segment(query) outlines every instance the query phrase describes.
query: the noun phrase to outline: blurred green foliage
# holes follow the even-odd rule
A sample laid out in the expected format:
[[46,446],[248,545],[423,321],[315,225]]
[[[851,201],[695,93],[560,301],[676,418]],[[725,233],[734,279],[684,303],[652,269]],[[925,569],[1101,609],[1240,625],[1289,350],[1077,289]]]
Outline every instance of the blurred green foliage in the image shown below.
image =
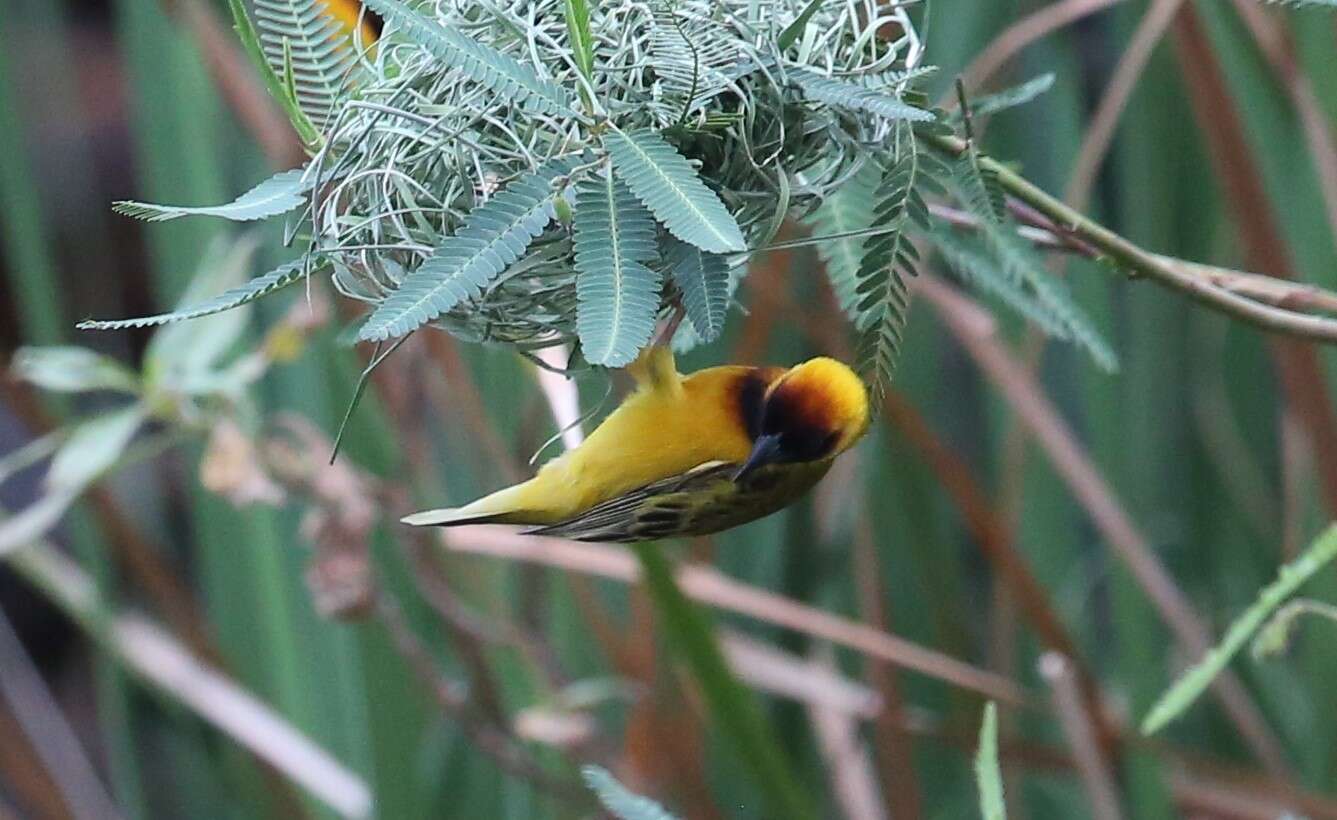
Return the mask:
[[[52,487],[96,487],[57,532],[117,611],[146,610],[368,784],[380,817],[576,817],[595,810],[578,779],[579,764],[597,762],[680,817],[770,817],[756,787],[729,734],[673,660],[643,591],[570,573],[432,549],[387,524],[419,503],[464,500],[513,478],[556,427],[530,364],[505,351],[416,338],[367,392],[340,457],[360,491],[330,497],[301,475],[284,477],[285,502],[240,506],[202,484],[200,464],[220,452],[203,433],[177,443],[183,411],[210,434],[223,418],[240,426],[259,464],[282,417],[300,416],[324,436],[290,438],[287,465],[315,469],[354,389],[365,353],[339,343],[340,311],[303,329],[296,359],[273,334],[308,314],[300,288],[235,317],[211,348],[209,324],[180,324],[174,336],[76,333],[73,322],[88,315],[140,315],[177,306],[212,249],[247,247],[230,226],[208,220],[146,225],[111,214],[110,201],[224,203],[272,172],[215,79],[189,15],[205,11],[226,31],[222,4],[125,0],[99,5],[5,0],[0,18],[0,239],[7,355],[25,346],[51,346],[14,359],[32,383],[58,391],[75,377],[98,392],[38,398],[10,381],[3,392],[6,427],[0,458],[55,452],[40,425],[69,431],[64,444],[176,445],[126,464],[81,448]],[[1217,635],[1333,516],[1303,414],[1283,397],[1272,339],[1146,283],[1115,281],[1094,262],[1073,257],[1063,267],[1075,297],[1118,354],[1121,372],[1104,374],[1069,347],[1050,346],[1039,363],[1040,381],[1181,590]],[[1069,751],[1035,666],[1044,641],[958,507],[954,474],[927,460],[907,426],[885,417],[851,459],[850,472],[786,512],[688,549],[734,579],[860,621],[1023,683],[1041,705],[997,714],[1008,803],[1033,818],[1085,816],[1088,796],[1074,771],[1035,763]],[[1248,257],[1230,173],[1201,124],[1237,118],[1266,199],[1245,207],[1273,215],[1283,252],[1304,282],[1337,288],[1336,253],[1316,162],[1291,98],[1235,3],[1191,0],[1136,82],[1090,204],[1091,215],[1155,252],[1243,268]],[[911,312],[894,389],[994,508],[1105,697],[1129,721],[1144,714],[1190,660],[1045,453],[1020,441],[1014,410],[919,299]],[[1286,776],[1266,772],[1216,700],[1203,699],[1164,732],[1168,746],[1120,745],[1113,759],[1124,807],[1134,818],[1190,814],[1193,783],[1179,763],[1204,756],[1244,782],[1321,795],[1310,800],[1276,798],[1276,807],[1319,818],[1337,799],[1337,703],[1329,688],[1337,647],[1329,629],[1304,632],[1283,657],[1233,664],[1282,746]],[[128,817],[328,815],[332,812],[170,699],[149,696],[100,645],[76,644],[93,659],[96,756]],[[720,624],[873,686],[896,726],[863,719],[849,748],[867,757],[895,816],[973,816],[978,810],[972,761],[982,699],[922,674],[887,668],[792,629],[721,614]],[[983,145],[1049,192],[1063,192],[1096,103],[1149,4],[1128,1],[1037,40],[976,95],[1052,73],[1054,87],[1022,108],[977,123]],[[764,257],[740,294],[750,315],[732,317],[721,340],[684,356],[683,369],[739,359],[786,364],[848,342],[839,312],[807,249]],[[931,0],[922,18],[934,100],[997,35],[1041,3]],[[813,709],[768,694],[762,711],[794,771],[793,787],[831,816],[851,814],[848,788],[832,782],[832,741]],[[1337,21],[1320,9],[1268,10],[1330,130],[1337,129]],[[332,608],[319,572],[341,566],[328,546],[351,530],[368,549],[376,599]],[[1211,50],[1226,95],[1204,113],[1200,86],[1189,82],[1188,13]],[[185,376],[265,354],[264,378],[172,383],[161,356],[199,357]],[[999,333],[1019,359],[1033,347],[1021,318],[998,310]],[[40,815],[14,768],[0,767],[3,801]],[[1337,577],[1329,567],[1303,588],[1315,602],[1337,601]],[[583,409],[598,406],[606,386],[591,377],[578,383]],[[350,499],[370,502],[381,517],[349,524]],[[83,666],[52,662],[51,679],[86,681]],[[268,271],[287,260],[261,250],[245,272]],[[546,785],[495,748],[513,751],[556,783]],[[474,708],[489,687],[508,721]],[[271,250],[282,238],[269,226],[250,236]],[[1337,378],[1337,357],[1320,350],[1321,374]]]

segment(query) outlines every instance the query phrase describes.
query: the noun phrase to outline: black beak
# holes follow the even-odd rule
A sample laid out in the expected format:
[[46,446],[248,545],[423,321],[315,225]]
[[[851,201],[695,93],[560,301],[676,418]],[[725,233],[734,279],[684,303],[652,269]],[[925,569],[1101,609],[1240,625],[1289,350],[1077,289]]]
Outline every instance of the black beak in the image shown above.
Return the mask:
[[759,437],[755,440],[754,445],[746,461],[732,478],[736,483],[760,467],[777,462],[779,458],[781,438],[779,434],[767,434]]

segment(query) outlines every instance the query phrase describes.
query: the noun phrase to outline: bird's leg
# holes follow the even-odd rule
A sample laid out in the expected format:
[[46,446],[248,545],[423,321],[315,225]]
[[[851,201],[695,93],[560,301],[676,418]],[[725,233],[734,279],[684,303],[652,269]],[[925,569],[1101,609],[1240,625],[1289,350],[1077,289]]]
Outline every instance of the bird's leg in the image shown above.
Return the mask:
[[685,315],[685,310],[679,298],[674,297],[672,304],[672,310],[661,326],[652,344],[656,346],[668,346],[681,323]]

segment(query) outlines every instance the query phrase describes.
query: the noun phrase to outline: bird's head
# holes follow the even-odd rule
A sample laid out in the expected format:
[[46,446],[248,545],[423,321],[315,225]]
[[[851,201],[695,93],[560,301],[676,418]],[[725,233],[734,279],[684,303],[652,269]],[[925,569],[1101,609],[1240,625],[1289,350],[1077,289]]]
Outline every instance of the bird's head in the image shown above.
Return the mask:
[[786,371],[767,388],[752,423],[753,447],[747,460],[735,478],[740,478],[765,464],[808,462],[832,458],[852,446],[868,429],[870,416],[868,393],[863,381],[848,366],[831,358],[822,357],[809,360]]

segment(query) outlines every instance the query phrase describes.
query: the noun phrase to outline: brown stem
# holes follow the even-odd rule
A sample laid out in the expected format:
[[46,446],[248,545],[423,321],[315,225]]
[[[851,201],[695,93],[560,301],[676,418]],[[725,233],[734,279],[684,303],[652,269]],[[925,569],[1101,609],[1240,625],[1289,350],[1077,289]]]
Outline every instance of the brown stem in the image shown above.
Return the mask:
[[[1255,269],[1272,271],[1276,276],[1291,280],[1298,279],[1236,109],[1217,60],[1192,4],[1183,7],[1174,24],[1175,41],[1193,110],[1208,145],[1210,157],[1223,183],[1226,201],[1237,228],[1247,265]],[[1317,456],[1316,461],[1328,509],[1337,513],[1337,418],[1326,388],[1327,382],[1313,347],[1290,340],[1273,340],[1272,353],[1286,397],[1305,427]]]
[[[866,668],[866,676],[870,684],[882,695],[884,704],[874,721],[874,734],[884,787],[883,792],[888,816],[896,818],[917,818],[923,815],[923,799],[915,775],[912,736],[900,729],[892,717],[903,712],[904,699],[901,694],[897,671],[891,664],[871,659]],[[871,523],[865,510],[860,514],[854,535],[853,551],[859,609],[864,621],[883,631],[890,631],[891,625],[887,602],[889,598],[885,586]]]
[[1079,774],[1086,790],[1094,820],[1119,820],[1123,815],[1119,807],[1118,794],[1110,764],[1103,754],[1096,737],[1097,728],[1089,722],[1077,681],[1066,658],[1058,653],[1050,651],[1043,654],[1039,660],[1041,676],[1049,683],[1060,724],[1073,752]]

